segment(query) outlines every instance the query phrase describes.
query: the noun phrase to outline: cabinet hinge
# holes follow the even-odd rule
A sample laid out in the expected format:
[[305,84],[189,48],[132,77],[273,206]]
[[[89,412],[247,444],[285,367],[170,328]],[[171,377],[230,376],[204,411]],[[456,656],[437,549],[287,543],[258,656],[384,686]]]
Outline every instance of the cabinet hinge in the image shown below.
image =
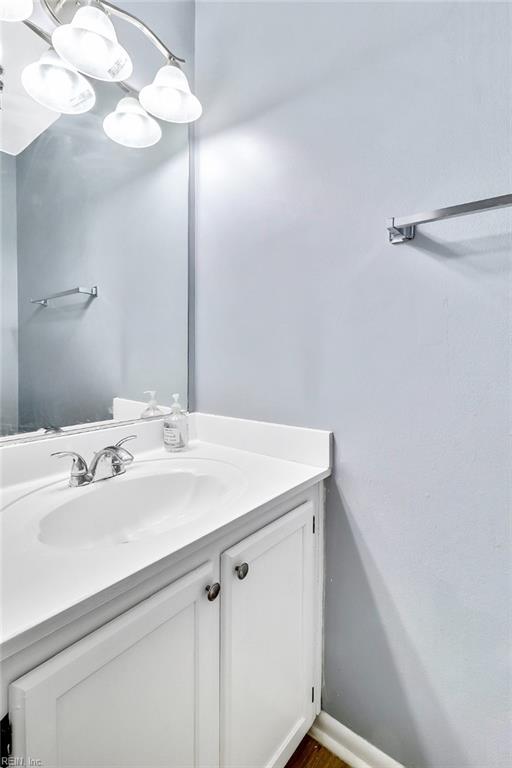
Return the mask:
[[314,685],[311,690],[311,700],[313,704],[315,700],[315,692]]
[[1,759],[0,764],[3,766],[8,764],[8,759],[10,758],[12,750],[12,727],[8,715],[5,715],[0,722],[0,751]]
[[313,534],[315,534],[316,524],[316,517],[314,514],[313,519],[312,526],[312,530]]

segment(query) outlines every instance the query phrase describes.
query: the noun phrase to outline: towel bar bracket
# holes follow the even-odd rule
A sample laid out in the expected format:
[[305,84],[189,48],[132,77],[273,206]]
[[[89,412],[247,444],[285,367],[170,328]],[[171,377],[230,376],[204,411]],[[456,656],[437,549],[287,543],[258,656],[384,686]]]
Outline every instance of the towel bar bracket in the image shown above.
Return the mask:
[[387,220],[387,227],[389,235],[389,242],[392,244],[402,243],[414,239],[416,230],[415,225],[410,225],[399,227],[395,226],[394,218],[392,218]]

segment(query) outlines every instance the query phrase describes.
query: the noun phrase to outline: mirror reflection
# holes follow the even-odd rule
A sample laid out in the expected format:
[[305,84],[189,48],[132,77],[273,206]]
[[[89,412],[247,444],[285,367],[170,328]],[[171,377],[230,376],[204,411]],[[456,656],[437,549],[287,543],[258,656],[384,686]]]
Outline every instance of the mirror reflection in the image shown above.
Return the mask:
[[[160,40],[170,42],[187,64],[165,60],[157,45],[123,16],[107,18],[115,33],[118,70],[96,56],[93,73],[81,43],[81,25],[90,29],[99,19],[81,19],[75,2],[57,2],[62,23],[56,25],[47,12],[51,0],[42,0],[39,17],[36,2],[29,24],[1,23],[3,98],[0,163],[1,177],[1,331],[0,438],[107,420],[137,418],[144,408],[123,401],[147,401],[147,390],[156,390],[159,404],[171,404],[173,392],[179,392],[183,406],[187,400],[188,327],[188,224],[189,168],[188,123],[200,114],[201,106],[190,90],[185,72],[191,70],[190,53],[193,49],[193,3],[117,2],[120,9],[143,20]],[[78,7],[85,15],[103,12],[82,2]],[[98,68],[104,65],[113,74],[111,83]],[[54,33],[52,49],[44,36]],[[121,63],[119,49],[128,57]],[[58,113],[59,107],[75,114]]]

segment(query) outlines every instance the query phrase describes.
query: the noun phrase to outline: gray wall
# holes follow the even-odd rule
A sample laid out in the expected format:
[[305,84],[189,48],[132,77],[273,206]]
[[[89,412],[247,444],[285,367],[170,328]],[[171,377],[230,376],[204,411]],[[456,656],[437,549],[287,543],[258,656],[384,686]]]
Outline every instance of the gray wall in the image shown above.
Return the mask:
[[16,158],[0,152],[0,315],[0,435],[16,434],[18,427],[18,311],[17,288],[17,238],[16,215]]
[[[188,299],[188,205],[189,167],[187,127],[162,123],[163,139],[157,146],[141,150],[128,149],[109,140],[103,132],[102,121],[124,95],[120,89],[94,81],[98,100],[94,110],[81,117],[63,116],[18,158],[18,228],[20,352],[20,426],[25,430],[48,424],[70,424],[108,418],[113,396],[144,399],[143,390],[156,389],[161,402],[171,402],[171,392],[180,392],[185,403],[187,391]],[[127,9],[143,18],[176,53],[187,58],[186,69],[193,74],[194,7],[192,2],[150,2],[123,2]],[[136,86],[151,81],[163,61],[142,35],[119,23],[119,33],[134,57]],[[99,297],[93,300],[74,296],[44,308],[30,303],[30,299],[77,286],[98,285]]]
[[512,759],[507,708],[511,699],[510,456],[507,428],[510,423],[510,212],[502,211],[422,227],[413,245],[387,245],[385,217],[511,192],[511,81],[510,6],[498,3],[198,3],[195,83],[206,112],[198,125],[196,297],[196,407],[201,411],[333,429],[336,437],[335,477],[328,490],[325,676],[323,707],[333,716],[411,768],[510,768]]

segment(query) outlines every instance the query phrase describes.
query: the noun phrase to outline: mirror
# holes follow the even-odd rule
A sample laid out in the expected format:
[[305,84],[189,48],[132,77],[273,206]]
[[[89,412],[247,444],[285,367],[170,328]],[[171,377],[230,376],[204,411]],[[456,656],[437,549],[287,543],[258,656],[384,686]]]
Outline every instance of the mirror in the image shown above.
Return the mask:
[[[103,120],[127,94],[118,84],[89,79],[97,96],[94,109],[82,115],[61,115],[28,102],[20,84],[20,74],[27,61],[35,61],[48,46],[23,23],[1,24],[4,91],[4,112],[10,110],[12,136],[28,146],[0,153],[1,186],[0,255],[1,318],[0,438],[12,437],[70,426],[137,418],[142,409],[123,400],[147,401],[146,390],[156,390],[159,404],[170,404],[173,392],[179,392],[183,406],[187,401],[188,336],[188,231],[189,167],[188,125],[158,121],[163,136],[157,144],[139,150],[112,142],[103,129]],[[189,73],[193,65],[188,54],[193,50],[193,4],[186,2],[122,2],[118,5],[148,23],[158,36],[186,59]],[[129,52],[135,68],[128,84],[137,90],[152,80],[165,62],[141,31],[116,19],[117,38]],[[25,102],[22,109],[16,98],[22,92]],[[46,29],[55,29],[45,18]]]

